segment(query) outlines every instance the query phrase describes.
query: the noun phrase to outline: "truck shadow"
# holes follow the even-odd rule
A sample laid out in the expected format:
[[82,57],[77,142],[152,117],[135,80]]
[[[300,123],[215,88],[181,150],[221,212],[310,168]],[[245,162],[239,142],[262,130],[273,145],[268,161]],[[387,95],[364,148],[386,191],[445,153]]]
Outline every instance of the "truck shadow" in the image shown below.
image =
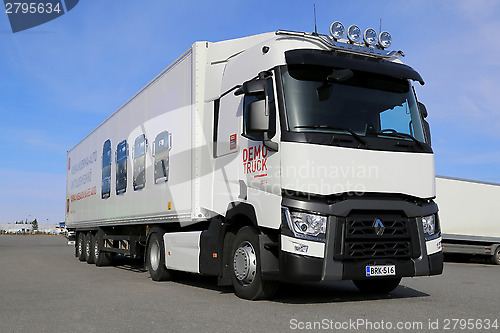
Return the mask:
[[[405,286],[402,280],[403,284],[399,286],[392,292],[388,294],[365,294],[359,291],[351,281],[338,281],[319,283],[289,283],[285,282],[281,283],[277,294],[270,302],[274,302],[288,304],[308,304],[358,302],[376,300],[383,300],[426,297],[430,295]],[[177,274],[174,282],[198,288],[213,290],[222,294],[233,293],[232,286],[224,287],[217,286],[217,277],[210,277],[180,272]]]
[[377,300],[384,300],[408,298],[429,297],[430,295],[408,287],[404,286],[404,279],[401,285],[389,294],[368,294],[360,292],[351,281],[333,281],[318,283],[303,283],[299,284],[293,283],[282,283],[279,291],[274,300],[281,303],[292,304],[332,303],[359,302]]
[[[430,295],[426,293],[404,286],[404,278],[402,284],[389,294],[366,294],[359,291],[351,281],[332,281],[320,283],[293,283],[285,282],[281,283],[278,293],[271,301],[286,304],[310,304],[333,303],[358,302],[369,301],[429,297]],[[176,283],[202,289],[215,291],[221,294],[231,294],[234,292],[232,286],[217,286],[217,277],[209,276],[203,276],[196,274],[181,272],[175,272],[174,280],[165,283]],[[112,266],[119,269],[140,273],[146,273],[147,269],[144,267],[142,258],[133,259],[120,256],[116,256],[113,260]]]
[[491,265],[490,258],[486,256],[477,255],[461,254],[445,254],[444,257],[444,261],[446,262],[461,263],[471,263],[480,264]]

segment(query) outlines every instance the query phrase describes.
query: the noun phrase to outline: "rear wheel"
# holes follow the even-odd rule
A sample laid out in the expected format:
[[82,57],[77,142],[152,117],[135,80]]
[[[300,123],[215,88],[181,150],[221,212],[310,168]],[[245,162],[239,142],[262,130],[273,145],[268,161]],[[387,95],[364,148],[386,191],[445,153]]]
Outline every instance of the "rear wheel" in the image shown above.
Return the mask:
[[278,282],[274,281],[268,281],[262,280],[261,271],[260,253],[258,236],[258,232],[252,227],[243,227],[236,235],[231,253],[232,255],[232,265],[233,269],[232,276],[232,283],[234,287],[235,293],[238,297],[251,300],[264,299],[268,299],[273,297],[277,291],[278,287]]
[[166,266],[165,256],[163,243],[161,235],[157,233],[153,233],[150,237],[147,247],[146,259],[146,263],[152,280],[157,281],[162,281],[171,280],[173,276],[172,271],[168,270]]
[[80,261],[84,261],[86,260],[85,251],[85,233],[82,232],[78,234],[78,237],[76,247],[76,252],[77,256]]
[[95,242],[95,235],[89,232],[86,237],[85,246],[85,250],[86,260],[88,264],[94,264],[95,260],[94,250]]
[[102,237],[99,233],[95,235],[94,248],[94,262],[96,266],[107,266],[111,264],[112,260],[112,254],[109,252],[104,252],[99,250],[99,242],[103,241]]
[[495,250],[493,255],[490,258],[491,263],[496,265],[500,265],[500,246],[498,246]]
[[380,278],[382,279],[364,280],[353,280],[354,283],[359,290],[365,293],[376,294],[384,294],[388,293],[392,291],[400,284],[401,278]]

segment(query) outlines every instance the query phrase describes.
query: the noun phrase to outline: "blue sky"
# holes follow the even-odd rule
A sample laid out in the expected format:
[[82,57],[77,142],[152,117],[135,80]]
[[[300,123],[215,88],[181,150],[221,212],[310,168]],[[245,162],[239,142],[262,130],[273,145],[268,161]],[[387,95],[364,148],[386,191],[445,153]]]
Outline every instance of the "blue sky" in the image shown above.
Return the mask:
[[500,49],[500,2],[495,0],[349,1],[316,0],[260,1],[182,1],[82,0],[72,11],[48,23],[16,34],[12,34],[6,13],[0,13],[0,138],[3,149],[0,159],[0,171],[3,176],[3,189],[0,193],[0,223],[37,218],[40,223],[54,223],[64,220],[66,152],[173,61],[195,41],[218,41],[282,29],[309,31],[314,30],[313,3],[316,3],[318,32],[327,33],[331,22],[338,20],[346,25],[357,24],[363,29],[372,27],[378,30],[380,17],[383,30],[388,30],[393,36],[393,49],[402,49],[406,55],[403,61],[418,70],[426,82],[425,86],[416,86],[418,98],[427,105],[432,132],[437,174],[500,183],[500,109],[497,105]]

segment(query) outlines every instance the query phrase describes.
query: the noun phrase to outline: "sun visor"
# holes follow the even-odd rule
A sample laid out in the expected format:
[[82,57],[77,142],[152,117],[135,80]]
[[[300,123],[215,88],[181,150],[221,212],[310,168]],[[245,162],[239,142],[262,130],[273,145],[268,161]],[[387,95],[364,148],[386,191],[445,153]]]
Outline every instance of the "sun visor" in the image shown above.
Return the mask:
[[420,82],[423,86],[425,83],[419,73],[409,66],[402,64],[392,62],[382,59],[371,57],[347,53],[342,53],[334,51],[327,51],[311,49],[299,49],[285,52],[286,63],[289,65],[315,65],[342,68],[348,68],[354,70],[386,75],[397,78],[408,79]]

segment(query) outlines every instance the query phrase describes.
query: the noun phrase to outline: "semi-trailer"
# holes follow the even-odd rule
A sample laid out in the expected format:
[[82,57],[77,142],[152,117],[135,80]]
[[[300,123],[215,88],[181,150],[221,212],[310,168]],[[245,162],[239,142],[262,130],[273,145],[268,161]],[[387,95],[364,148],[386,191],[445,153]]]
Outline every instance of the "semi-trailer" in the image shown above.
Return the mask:
[[[464,260],[473,255],[488,257],[491,263],[500,265],[500,218],[496,208],[500,198],[500,184],[445,176],[436,176],[436,200],[439,204],[439,212],[442,229],[442,241],[444,254]],[[466,209],[466,207],[474,207],[474,209]]]
[[248,299],[272,298],[280,281],[309,281],[352,280],[361,291],[387,293],[397,287],[403,277],[425,276],[441,274],[443,266],[438,210],[435,198],[434,159],[426,108],[417,99],[413,83],[425,84],[419,72],[401,62],[402,51],[388,51],[393,39],[389,33],[366,29],[363,34],[356,24],[345,28],[339,21],[330,26],[330,35],[283,30],[220,42],[197,42],[68,152],[67,169],[66,224],[76,235],[75,254],[80,260],[100,266],[109,264],[116,254],[143,258],[153,280],[168,280],[178,271],[217,276],[219,285],[233,285],[237,296]]

